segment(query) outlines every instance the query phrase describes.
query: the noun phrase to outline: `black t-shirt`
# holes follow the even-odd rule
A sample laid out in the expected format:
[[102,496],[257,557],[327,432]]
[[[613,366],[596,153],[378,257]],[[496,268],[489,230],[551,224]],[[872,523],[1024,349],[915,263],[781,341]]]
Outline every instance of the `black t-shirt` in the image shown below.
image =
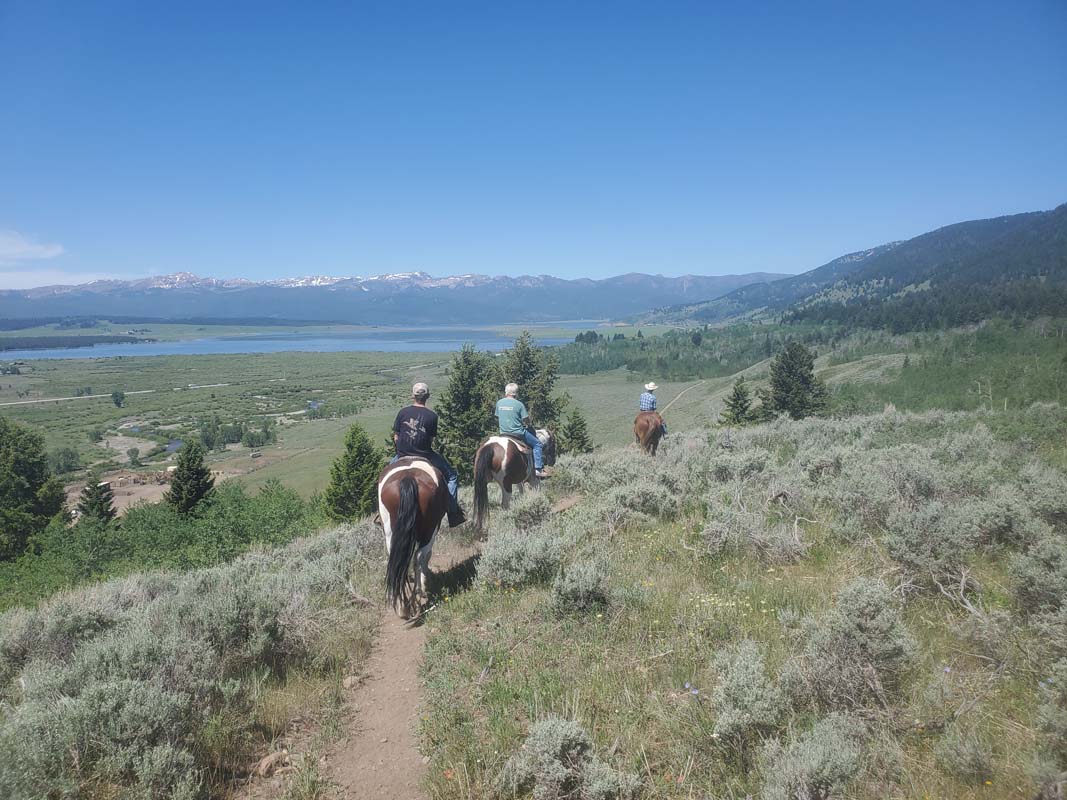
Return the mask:
[[412,405],[402,409],[396,417],[393,428],[396,438],[396,451],[398,455],[427,456],[431,454],[432,443],[437,431],[438,417],[436,413],[425,407]]

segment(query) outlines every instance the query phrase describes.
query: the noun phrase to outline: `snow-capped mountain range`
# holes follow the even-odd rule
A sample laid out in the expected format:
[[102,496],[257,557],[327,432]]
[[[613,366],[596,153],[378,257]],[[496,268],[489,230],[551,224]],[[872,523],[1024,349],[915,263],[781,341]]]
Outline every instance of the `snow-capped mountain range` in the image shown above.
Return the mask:
[[101,280],[74,286],[46,286],[24,290],[0,290],[0,318],[91,317],[140,317],[158,319],[240,319],[263,318],[369,324],[494,324],[502,322],[540,322],[569,319],[609,319],[635,314],[663,305],[714,299],[738,287],[785,277],[769,273],[716,276],[691,275],[676,277],[631,273],[601,280],[585,279],[566,280],[547,275],[525,276],[493,276],[474,274],[435,277],[421,271],[364,276],[310,276],[262,281],[200,277],[188,271],[133,280]]

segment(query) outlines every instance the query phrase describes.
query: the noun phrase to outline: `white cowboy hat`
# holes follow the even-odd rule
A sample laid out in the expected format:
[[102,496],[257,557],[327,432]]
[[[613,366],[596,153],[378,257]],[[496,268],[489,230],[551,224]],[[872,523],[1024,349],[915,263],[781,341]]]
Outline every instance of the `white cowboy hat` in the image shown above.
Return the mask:
[[651,382],[644,385],[645,391],[654,391],[659,388],[656,383]]

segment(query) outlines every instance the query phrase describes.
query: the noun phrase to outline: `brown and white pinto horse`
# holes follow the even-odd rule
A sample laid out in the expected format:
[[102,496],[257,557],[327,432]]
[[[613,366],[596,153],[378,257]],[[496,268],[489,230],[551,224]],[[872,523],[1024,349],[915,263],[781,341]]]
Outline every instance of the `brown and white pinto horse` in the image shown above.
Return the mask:
[[[474,474],[474,502],[475,528],[483,532],[489,515],[488,504],[488,482],[493,481],[500,485],[502,492],[502,508],[507,509],[510,504],[512,488],[516,487],[523,494],[525,482],[537,489],[540,482],[535,473],[532,452],[528,445],[516,438],[504,435],[496,435],[489,438],[478,450],[475,457]],[[538,429],[534,432],[542,444],[543,463],[547,466],[555,465],[555,437],[548,429]]]
[[[448,496],[445,480],[439,471],[428,462],[420,458],[405,457],[385,467],[378,478],[378,504],[388,557],[386,576],[387,599],[401,619],[408,619],[416,611],[420,592],[424,597],[433,542],[447,509]],[[414,581],[408,579],[413,557],[415,562]]]
[[634,422],[634,431],[636,442],[646,453],[655,456],[663,431],[663,420],[660,414],[654,411],[639,412]]

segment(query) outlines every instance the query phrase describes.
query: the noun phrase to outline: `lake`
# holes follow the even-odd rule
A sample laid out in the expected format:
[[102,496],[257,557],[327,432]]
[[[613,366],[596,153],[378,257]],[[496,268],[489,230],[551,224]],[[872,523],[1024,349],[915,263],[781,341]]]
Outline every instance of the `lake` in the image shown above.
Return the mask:
[[[492,329],[465,328],[377,329],[370,330],[308,333],[269,333],[136,343],[101,344],[83,347],[11,350],[0,351],[0,360],[81,359],[130,356],[202,355],[271,353],[296,351],[311,352],[383,351],[392,352],[450,352],[458,350],[466,343],[473,343],[479,350],[498,351],[510,346],[515,338]],[[531,332],[539,345],[557,345],[573,341],[573,335],[566,337],[538,337],[536,328],[530,328]],[[558,331],[567,326],[555,326],[554,333]],[[588,328],[574,328],[574,334]]]

